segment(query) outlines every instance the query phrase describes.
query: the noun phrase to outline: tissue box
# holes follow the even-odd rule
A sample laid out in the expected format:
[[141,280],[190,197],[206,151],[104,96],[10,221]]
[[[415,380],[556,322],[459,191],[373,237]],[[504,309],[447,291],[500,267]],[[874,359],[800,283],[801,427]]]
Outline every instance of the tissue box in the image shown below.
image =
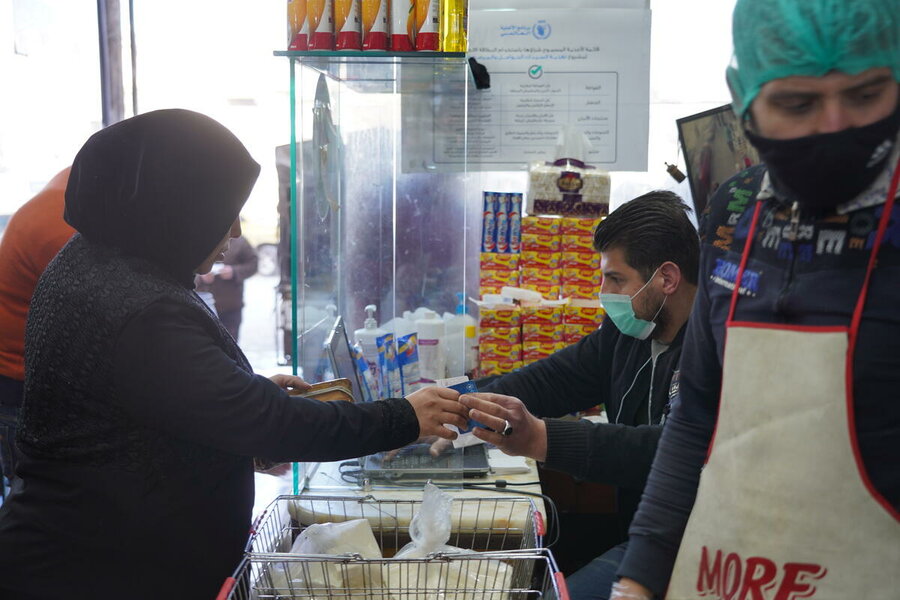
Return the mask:
[[578,161],[559,160],[553,163],[532,163],[529,170],[529,178],[526,202],[526,213],[531,214],[594,217],[605,216],[608,212],[610,185],[609,174]]

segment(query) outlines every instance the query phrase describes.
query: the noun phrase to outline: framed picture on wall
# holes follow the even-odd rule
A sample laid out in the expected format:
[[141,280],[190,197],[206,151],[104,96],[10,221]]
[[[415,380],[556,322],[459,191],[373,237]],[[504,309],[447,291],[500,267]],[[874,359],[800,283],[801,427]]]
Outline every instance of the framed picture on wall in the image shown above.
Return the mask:
[[759,158],[755,148],[751,145],[744,134],[743,129],[730,104],[722,106],[676,120],[680,141],[684,155],[690,187],[697,216],[703,213],[712,195],[721,184],[740,171],[759,162]]

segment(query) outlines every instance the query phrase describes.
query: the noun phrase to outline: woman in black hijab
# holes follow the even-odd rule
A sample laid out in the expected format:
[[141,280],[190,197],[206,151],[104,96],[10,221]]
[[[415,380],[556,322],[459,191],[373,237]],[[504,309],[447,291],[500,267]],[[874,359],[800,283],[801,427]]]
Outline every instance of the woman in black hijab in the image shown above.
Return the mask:
[[16,486],[0,510],[0,598],[158,598],[211,599],[239,561],[247,537],[254,494],[252,456],[277,461],[336,460],[398,447],[425,435],[453,436],[441,423],[465,424],[465,412],[452,390],[429,388],[405,398],[358,405],[343,402],[325,403],[288,395],[284,388],[307,386],[297,377],[277,376],[271,380],[254,374],[237,345],[192,289],[194,274],[206,272],[240,230],[238,217],[260,170],[239,140],[215,120],[186,110],[163,110],[140,115],[100,131],[88,140],[74,161],[66,193],[66,219],[78,232],[49,265],[36,288],[27,324],[25,393],[18,442],[22,454]]

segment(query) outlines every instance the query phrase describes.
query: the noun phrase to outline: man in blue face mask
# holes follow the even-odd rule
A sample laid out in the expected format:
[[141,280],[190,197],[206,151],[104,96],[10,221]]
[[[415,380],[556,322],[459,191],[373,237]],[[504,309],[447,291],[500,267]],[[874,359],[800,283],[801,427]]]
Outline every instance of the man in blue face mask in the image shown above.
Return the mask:
[[703,226],[699,289],[684,343],[679,390],[638,511],[630,530],[630,542],[613,598],[648,599],[664,595],[668,598],[897,598],[900,583],[900,400],[900,251],[898,195],[900,103],[900,4],[895,0],[738,0],[733,17],[734,60],[727,73],[735,108],[765,164],[745,171],[718,188]]
[[[688,216],[689,209],[674,192],[656,191],[632,200],[611,213],[595,230],[594,246],[601,254],[603,281],[600,296],[608,314],[602,327],[570,347],[478,388],[488,393],[460,397],[476,419],[501,432],[508,421],[513,432],[506,436],[480,429],[475,434],[511,454],[528,456],[543,462],[545,467],[570,473],[582,479],[617,486],[618,516],[622,526],[617,542],[624,542],[624,532],[637,505],[668,408],[671,389],[677,385],[676,373],[685,326],[696,291],[696,274],[699,246],[698,235]],[[578,600],[606,598],[625,547],[620,543],[567,579],[571,598]],[[609,424],[535,417],[558,417],[604,403]]]

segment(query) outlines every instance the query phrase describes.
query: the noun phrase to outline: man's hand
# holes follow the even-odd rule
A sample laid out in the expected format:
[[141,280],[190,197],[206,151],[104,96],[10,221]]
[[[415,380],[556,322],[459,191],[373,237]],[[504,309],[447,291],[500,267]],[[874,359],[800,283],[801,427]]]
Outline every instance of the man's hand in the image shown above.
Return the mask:
[[[545,422],[530,414],[522,402],[514,397],[488,393],[478,393],[462,395],[459,402],[470,408],[469,417],[494,430],[493,432],[482,428],[474,428],[474,435],[480,439],[493,444],[509,455],[529,457],[539,461],[545,461],[547,450],[547,436]],[[511,433],[505,436],[501,434],[507,421],[511,427]]]
[[444,426],[444,424],[452,424],[462,429],[466,428],[468,409],[458,402],[459,393],[448,388],[428,387],[415,392],[406,397],[415,410],[419,423],[419,437],[436,436],[451,440],[456,438],[457,434]]
[[301,393],[309,389],[312,386],[306,382],[301,378],[293,375],[277,374],[268,378],[281,388],[290,392],[299,392]]

